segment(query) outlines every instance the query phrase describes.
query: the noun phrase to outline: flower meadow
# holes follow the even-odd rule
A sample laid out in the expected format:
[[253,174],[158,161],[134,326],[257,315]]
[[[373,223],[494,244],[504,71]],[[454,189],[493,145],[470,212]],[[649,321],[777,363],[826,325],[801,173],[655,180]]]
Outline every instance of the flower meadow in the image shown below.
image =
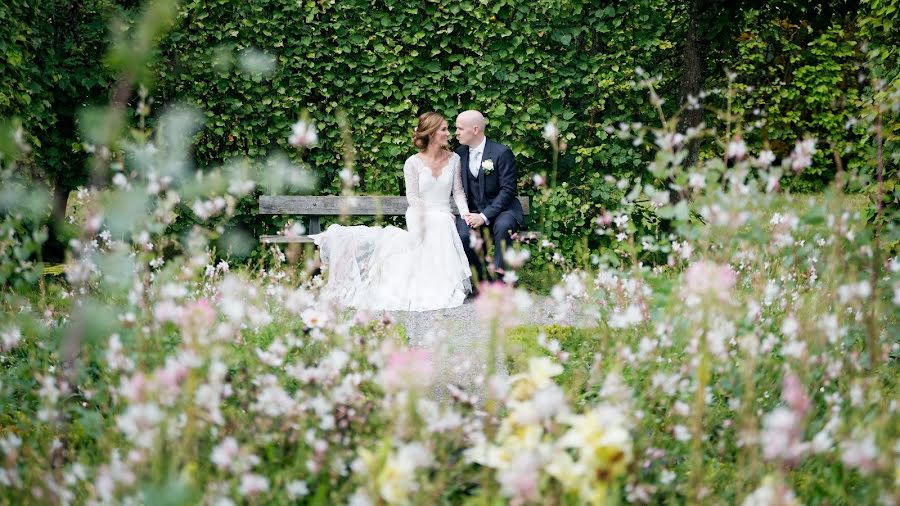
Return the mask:
[[[278,155],[264,162],[265,172],[236,164],[201,173],[190,168],[188,135],[198,127],[194,111],[178,107],[168,110],[155,131],[136,129],[114,149],[96,148],[97,162],[109,169],[109,188],[80,190],[79,238],[72,239],[61,279],[40,275],[41,263],[28,254],[42,239],[32,220],[43,194],[21,182],[16,161],[4,158],[3,299],[0,442],[0,500],[7,504],[503,504],[896,504],[900,473],[897,309],[900,304],[900,258],[880,244],[897,232],[894,220],[877,229],[838,182],[820,198],[782,194],[777,180],[808,163],[816,142],[800,139],[792,156],[778,163],[764,149],[756,154],[737,137],[725,144],[722,157],[707,159],[690,173],[676,170],[688,139],[669,130],[620,125],[618,135],[653,139],[659,150],[650,170],[684,184],[679,200],[639,178],[613,182],[629,191],[620,206],[597,218],[597,233],[616,236],[618,248],[595,252],[591,266],[566,268],[545,297],[513,284],[485,284],[473,305],[490,338],[483,344],[487,362],[477,385],[437,384],[430,351],[411,346],[393,314],[372,314],[335,307],[317,296],[323,278],[312,251],[271,248],[256,265],[233,265],[213,248],[239,198],[258,189],[307,184],[312,175]],[[671,222],[668,235],[638,237],[631,212],[648,205]],[[561,323],[546,327],[522,326],[517,318],[541,299]],[[510,265],[527,273],[529,259],[556,248],[545,240],[509,251]],[[181,237],[166,231],[181,208],[190,208],[198,223]],[[287,134],[311,149],[315,126],[306,122]],[[639,260],[646,251],[666,259],[654,265]],[[846,186],[866,183],[861,175],[848,175]],[[576,313],[582,322],[576,329],[563,323]],[[303,228],[288,223],[286,234]],[[30,149],[20,142],[20,158]]]
[[[121,128],[123,108],[115,104],[91,117],[92,185],[79,189],[69,225],[74,231],[60,276],[52,275],[38,254],[47,234],[40,225],[49,194],[28,178],[33,149],[19,130],[0,130],[0,407],[0,504],[348,504],[352,506],[426,504],[728,504],[900,504],[900,408],[898,404],[900,276],[897,189],[884,180],[898,158],[881,122],[897,120],[900,92],[886,85],[853,125],[870,124],[874,153],[865,170],[842,170],[820,195],[791,195],[781,182],[808,169],[827,142],[804,137],[784,159],[743,139],[756,125],[677,130],[677,118],[666,118],[654,89],[656,80],[639,71],[660,123],[608,125],[606,133],[655,150],[646,172],[604,181],[622,193],[619,202],[594,218],[595,232],[613,245],[578,257],[547,239],[518,243],[507,253],[506,283],[484,283],[472,306],[485,337],[475,382],[446,381],[431,350],[413,346],[396,315],[340,308],[319,296],[324,277],[312,248],[264,246],[228,226],[243,200],[261,194],[309,192],[317,179],[310,167],[278,151],[259,161],[238,160],[210,169],[194,167],[190,142],[204,113],[184,104],[153,110],[148,90],[139,90],[135,125]],[[282,134],[301,157],[319,142],[313,113]],[[555,168],[523,176],[538,206],[558,188]],[[553,120],[539,127],[555,157],[564,147],[559,126]],[[685,168],[688,145],[703,140],[716,152]],[[525,325],[523,315],[539,309],[553,314],[555,325]],[[345,195],[353,195],[359,180],[350,163],[341,174]],[[303,234],[303,224],[287,221],[282,234]],[[237,261],[230,252],[256,250],[252,261]],[[536,208],[539,220],[554,220],[552,211]],[[653,231],[645,225],[648,214],[658,221]],[[732,89],[717,92],[729,105]],[[187,216],[192,226],[173,227]]]

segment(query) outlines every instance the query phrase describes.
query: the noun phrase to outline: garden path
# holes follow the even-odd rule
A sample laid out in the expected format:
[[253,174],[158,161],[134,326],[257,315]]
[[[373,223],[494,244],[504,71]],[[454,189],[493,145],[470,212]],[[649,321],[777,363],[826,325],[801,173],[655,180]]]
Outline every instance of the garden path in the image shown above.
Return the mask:
[[[449,382],[460,386],[483,399],[483,390],[489,332],[476,315],[474,299],[469,298],[459,307],[425,312],[395,312],[397,323],[404,326],[411,345],[428,349],[434,361],[437,382],[432,394],[440,399],[446,396],[444,385]],[[545,325],[556,324],[581,327],[589,324],[588,316],[571,311],[561,319],[554,318],[560,313],[555,301],[547,297],[533,296],[533,306],[520,316],[519,323],[529,325]],[[503,360],[498,358],[497,369],[503,375],[507,374]]]

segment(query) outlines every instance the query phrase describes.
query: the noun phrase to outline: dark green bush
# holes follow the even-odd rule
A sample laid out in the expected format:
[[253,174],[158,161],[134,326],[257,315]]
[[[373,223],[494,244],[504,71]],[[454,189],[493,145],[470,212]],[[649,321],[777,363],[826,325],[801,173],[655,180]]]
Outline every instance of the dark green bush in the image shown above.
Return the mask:
[[[401,194],[403,161],[412,151],[409,133],[419,112],[434,109],[451,119],[464,108],[480,108],[489,118],[488,135],[511,146],[518,158],[520,193],[532,196],[531,175],[555,173],[551,146],[540,136],[543,124],[555,117],[568,147],[559,164],[557,181],[569,184],[553,194],[558,219],[533,223],[568,250],[576,244],[605,245],[592,234],[592,221],[600,210],[617,207],[617,195],[604,189],[602,177],[641,174],[651,155],[648,143],[637,146],[607,134],[602,127],[621,122],[659,123],[644,91],[633,89],[636,66],[662,77],[658,89],[668,116],[679,111],[685,39],[691,19],[685,5],[653,0],[607,4],[583,0],[406,2],[260,0],[253,2],[194,0],[182,2],[175,27],[162,40],[151,91],[159,103],[184,101],[198,106],[206,114],[206,128],[197,136],[196,154],[199,168],[242,157],[261,158],[278,149],[309,162],[318,175],[322,194],[340,191],[339,172],[351,158],[365,194]],[[796,140],[808,135],[821,139],[813,168],[787,182],[795,190],[815,191],[834,177],[833,145],[848,168],[868,166],[873,143],[870,133],[844,127],[858,111],[857,102],[871,91],[856,79],[863,61],[859,43],[866,38],[876,50],[873,65],[886,80],[896,79],[896,1],[875,0],[856,5],[783,1],[756,10],[757,2],[705,3],[729,16],[701,16],[702,78],[705,89],[725,87],[724,69],[735,70],[742,89],[733,106],[748,126],[765,114],[768,126],[745,133],[765,139],[778,156],[787,154]],[[135,2],[106,0],[34,3],[13,0],[0,7],[0,45],[4,67],[0,81],[0,116],[19,116],[37,151],[36,162],[59,196],[88,179],[74,123],[79,107],[108,100],[114,80],[102,61],[107,25],[117,11],[127,21]],[[301,155],[287,145],[291,124],[306,112],[319,125],[320,146]],[[238,226],[252,237],[277,224],[253,215],[254,201],[249,198]],[[344,111],[354,150],[346,153],[337,112]],[[723,119],[708,111],[703,120],[718,127]],[[709,106],[725,107],[722,97],[711,97]],[[708,142],[701,153],[722,149]]]

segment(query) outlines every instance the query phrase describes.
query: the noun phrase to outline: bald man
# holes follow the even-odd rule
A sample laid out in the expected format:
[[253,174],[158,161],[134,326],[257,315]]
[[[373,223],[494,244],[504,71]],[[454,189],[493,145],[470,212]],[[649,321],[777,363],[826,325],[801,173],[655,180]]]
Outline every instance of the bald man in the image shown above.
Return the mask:
[[475,266],[479,281],[487,279],[484,265],[481,258],[470,246],[470,234],[472,230],[480,233],[485,226],[490,232],[494,242],[493,272],[499,274],[504,272],[503,252],[510,241],[511,234],[523,227],[524,213],[516,196],[517,176],[514,156],[509,148],[485,137],[485,118],[479,111],[467,110],[458,115],[456,122],[456,136],[460,145],[455,151],[461,157],[462,178],[470,213],[466,216],[457,218],[457,228],[470,263]]

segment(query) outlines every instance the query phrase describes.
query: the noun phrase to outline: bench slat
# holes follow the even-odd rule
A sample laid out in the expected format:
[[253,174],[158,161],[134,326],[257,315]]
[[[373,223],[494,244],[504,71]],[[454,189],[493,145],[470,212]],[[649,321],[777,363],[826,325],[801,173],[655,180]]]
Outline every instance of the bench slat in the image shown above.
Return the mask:
[[309,237],[305,235],[297,236],[269,235],[260,236],[260,242],[267,244],[278,243],[313,243],[313,240]]
[[[274,235],[264,235],[260,237],[260,242],[264,244],[278,244],[301,243],[313,243],[314,241],[307,235],[294,236]],[[518,231],[516,234],[516,240],[525,243],[536,243],[541,239],[541,235],[539,232],[527,231]]]
[[[363,215],[404,215],[408,206],[406,197],[390,196],[358,196],[354,197],[332,196],[264,196],[259,196],[259,214],[309,215],[314,216]],[[517,197],[521,203],[525,216],[530,213],[530,202],[528,197]],[[450,208],[453,213],[458,214],[455,204],[451,202]]]

